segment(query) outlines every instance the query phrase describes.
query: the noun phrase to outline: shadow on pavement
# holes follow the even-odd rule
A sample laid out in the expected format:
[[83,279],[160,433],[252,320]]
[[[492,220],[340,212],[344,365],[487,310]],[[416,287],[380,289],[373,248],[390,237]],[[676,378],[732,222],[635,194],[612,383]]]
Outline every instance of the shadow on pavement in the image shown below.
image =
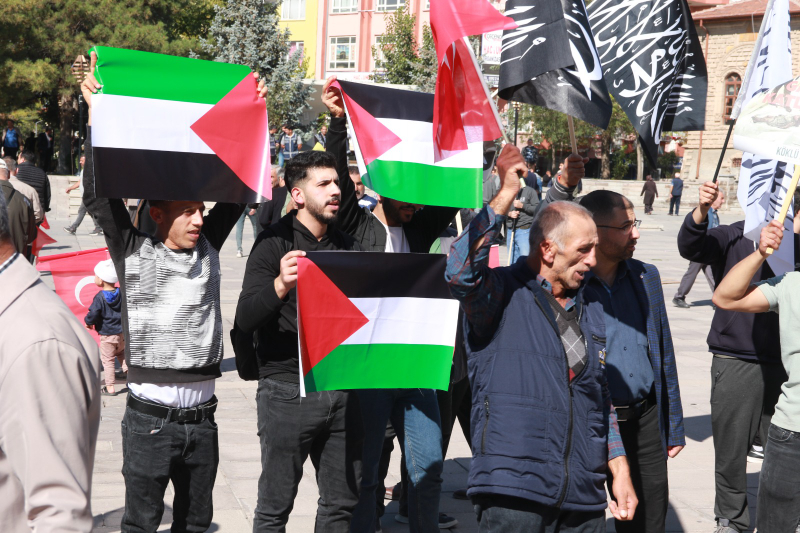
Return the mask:
[[711,437],[712,436],[711,415],[709,414],[684,418],[684,427],[686,436],[691,439],[697,442],[702,442]]

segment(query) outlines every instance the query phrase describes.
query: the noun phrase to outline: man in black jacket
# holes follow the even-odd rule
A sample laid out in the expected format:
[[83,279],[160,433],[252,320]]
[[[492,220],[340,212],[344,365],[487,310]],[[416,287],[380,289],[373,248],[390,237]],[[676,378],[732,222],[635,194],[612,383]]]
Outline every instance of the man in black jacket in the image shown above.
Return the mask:
[[[714,356],[712,362],[711,422],[715,449],[715,482],[716,488],[715,513],[720,533],[734,533],[748,530],[750,523],[747,502],[747,480],[746,469],[747,453],[757,433],[766,436],[782,384],[787,378],[781,363],[778,316],[774,313],[754,314],[716,309],[707,341],[709,349]],[[708,210],[718,194],[717,183],[707,182],[700,187],[700,204],[687,215],[678,236],[678,248],[683,259],[710,265],[716,286],[733,267],[756,249],[758,245],[744,236],[744,221],[708,229]],[[753,283],[771,278],[775,274],[765,262],[752,279]],[[795,251],[800,250],[795,235]]]
[[[441,474],[443,466],[440,415],[435,391],[412,389],[373,389],[358,391],[365,429],[362,487],[358,506],[353,517],[352,533],[372,532],[376,524],[376,487],[379,482],[379,466],[387,422],[391,420],[405,457],[409,478],[409,516],[398,515],[398,520],[408,519],[411,532],[427,532],[439,530],[439,517],[438,508],[441,486]],[[337,228],[353,236],[364,250],[378,252],[405,252],[428,253],[433,243],[455,217],[458,208],[429,206],[422,209],[420,205],[381,197],[373,211],[348,204],[340,212]],[[340,91],[332,87],[330,78],[323,89],[325,102],[331,114],[331,122],[327,138],[327,151],[335,156],[343,201],[357,199],[355,186],[349,175],[347,156],[346,120]],[[452,527],[456,522],[451,518],[443,518],[448,527]],[[406,446],[406,440],[414,443],[415,447]]]
[[257,399],[258,431],[261,443],[262,467],[253,527],[253,532],[277,532],[285,530],[303,472],[303,464],[310,455],[316,470],[320,497],[315,530],[320,532],[345,533],[349,531],[352,514],[358,500],[362,440],[363,436],[357,395],[344,391],[311,392],[301,401],[300,394],[296,288],[298,259],[307,251],[360,249],[354,239],[333,226],[339,212],[356,204],[355,196],[342,197],[333,155],[318,150],[299,153],[286,164],[284,179],[288,190],[299,209],[288,214],[260,234],[249,256],[236,313],[236,322],[244,332],[258,332],[257,354],[260,368]]
[[42,209],[46,212],[50,211],[51,191],[49,180],[46,172],[34,164],[35,156],[33,152],[26,148],[18,156],[17,179],[31,186],[37,191]]

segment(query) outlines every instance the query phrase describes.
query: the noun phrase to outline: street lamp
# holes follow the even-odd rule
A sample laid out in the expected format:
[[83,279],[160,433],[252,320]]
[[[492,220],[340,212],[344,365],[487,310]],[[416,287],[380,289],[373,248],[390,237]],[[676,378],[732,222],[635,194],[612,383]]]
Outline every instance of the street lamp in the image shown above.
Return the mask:
[[521,102],[513,102],[512,105],[515,112],[515,120],[514,139],[514,143],[516,147],[518,140],[518,127],[519,111],[521,107]]
[[[81,85],[89,72],[90,64],[84,55],[78,55],[71,67],[71,71],[79,86]],[[83,147],[83,142],[84,138],[83,131],[83,100],[81,91],[79,90],[78,98],[79,114],[79,129],[78,154],[80,157]]]

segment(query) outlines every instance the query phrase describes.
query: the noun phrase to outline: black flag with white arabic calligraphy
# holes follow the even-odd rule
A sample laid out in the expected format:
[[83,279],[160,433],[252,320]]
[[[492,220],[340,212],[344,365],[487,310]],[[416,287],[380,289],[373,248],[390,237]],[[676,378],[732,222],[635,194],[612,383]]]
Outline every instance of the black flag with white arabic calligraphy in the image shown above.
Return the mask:
[[655,164],[662,131],[703,130],[704,126],[707,79],[706,66],[690,12],[685,0],[594,0],[588,8],[588,15],[606,82],[611,93],[625,112],[639,134],[642,145],[651,162]]
[[531,104],[559,111],[604,129],[608,126],[611,114],[611,102],[602,74],[601,65],[593,41],[583,0],[507,0],[505,14],[517,21],[518,29],[504,31],[502,45],[499,96],[506,100]]

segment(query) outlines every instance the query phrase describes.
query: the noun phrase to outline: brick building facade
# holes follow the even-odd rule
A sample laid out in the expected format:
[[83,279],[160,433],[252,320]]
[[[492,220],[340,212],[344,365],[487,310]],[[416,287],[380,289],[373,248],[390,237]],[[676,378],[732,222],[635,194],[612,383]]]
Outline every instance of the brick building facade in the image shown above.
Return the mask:
[[[689,180],[704,180],[712,178],[721,153],[723,143],[729,127],[725,121],[732,105],[733,95],[737,92],[746,71],[768,0],[744,0],[692,13],[705,56],[708,72],[708,93],[707,98],[705,132],[688,132],[683,160],[682,177]],[[793,57],[792,74],[800,73],[800,16],[800,1],[790,0],[791,34]],[[733,149],[730,140],[719,175],[737,178],[742,155],[741,151]]]

